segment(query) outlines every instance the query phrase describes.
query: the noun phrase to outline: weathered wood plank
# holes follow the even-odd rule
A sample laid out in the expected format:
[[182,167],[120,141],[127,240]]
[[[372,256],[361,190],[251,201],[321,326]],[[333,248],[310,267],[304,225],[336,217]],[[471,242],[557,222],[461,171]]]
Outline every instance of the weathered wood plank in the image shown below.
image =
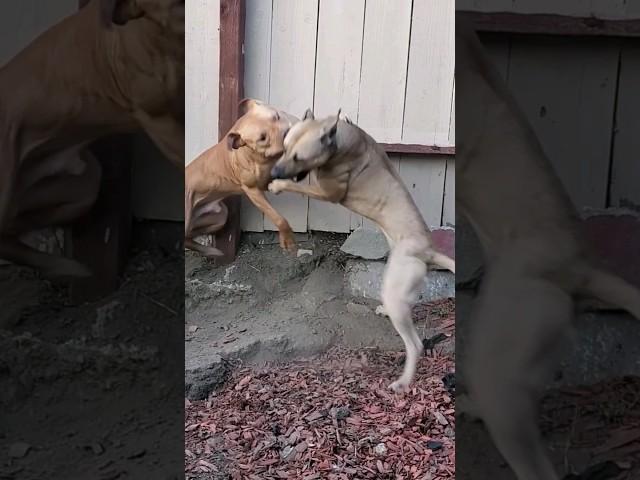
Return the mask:
[[185,26],[185,136],[185,162],[188,164],[206,149],[217,143],[219,127],[218,117],[219,109],[219,96],[218,79],[220,72],[220,36],[218,31],[220,24],[220,0],[192,0],[186,9]]
[[431,226],[441,226],[445,183],[446,159],[439,159],[427,162],[422,159],[403,157],[399,165],[399,173],[427,224]]
[[77,303],[97,300],[117,289],[120,282],[120,275],[125,267],[129,249],[132,223],[131,204],[131,134],[107,138],[94,143],[91,149],[102,164],[103,174],[100,193],[90,214],[65,230],[64,249],[66,254],[87,266],[93,273],[92,277],[72,280],[70,289],[71,301]]
[[617,100],[616,123],[616,134],[614,138],[610,193],[607,205],[627,207],[640,212],[640,161],[638,161],[638,152],[640,152],[640,136],[638,132],[638,113],[640,109],[640,99],[637,94],[640,83],[640,45],[634,44],[628,44],[623,47],[621,62],[621,68],[619,84],[619,92]]
[[454,226],[456,222],[455,219],[455,158],[448,158],[446,162],[445,181],[443,202],[442,219],[441,225],[445,226]]
[[[354,0],[347,2],[343,0],[323,0],[319,5],[318,33],[317,44],[314,98],[314,114],[319,117],[336,114],[341,107],[343,113],[351,118],[357,119],[362,46],[363,40],[362,34],[365,4],[364,0]],[[351,213],[342,206],[312,199],[309,199],[308,227],[312,230],[343,232],[350,232]]]
[[398,0],[391,2],[384,0],[368,0],[366,5],[359,106],[357,123],[371,135],[377,142],[400,142],[402,135],[402,120],[403,116],[411,18],[411,0]]
[[640,37],[640,19],[613,20],[590,17],[581,17],[547,14],[528,14],[503,12],[491,13],[465,11],[456,13],[457,15],[464,16],[473,21],[479,31],[486,32],[572,36],[600,36],[623,37]]
[[[313,106],[313,98],[315,71],[315,53],[318,15],[318,0],[309,0],[302,2],[298,0],[279,0],[274,2],[271,55],[270,92],[269,103],[299,117],[306,109]],[[283,193],[277,196],[269,194],[268,197],[274,208],[280,212],[289,222],[295,232],[307,232],[308,198],[299,194]],[[266,230],[275,230],[275,226],[266,217],[264,221]]]
[[449,129],[451,118],[451,110],[455,61],[455,3],[449,0],[422,0],[413,2],[412,23],[407,73],[402,134],[402,142],[420,144],[449,146]]
[[538,1],[524,0],[456,0],[456,10],[465,11],[499,12],[555,14],[603,18],[614,19],[635,18],[633,9],[639,10],[638,2],[623,0],[545,0]]
[[[272,2],[263,0],[246,0],[245,41],[245,71],[244,92],[246,97],[258,99],[265,102],[269,101],[271,50]],[[241,227],[243,231],[264,232],[264,215],[244,194],[241,199]]]
[[[244,75],[244,65],[243,50],[245,19],[245,0],[220,0],[220,67],[219,90],[219,138],[223,137],[238,117],[238,104],[243,97]],[[229,210],[229,216],[226,225],[216,236],[216,246],[224,253],[224,257],[220,258],[219,263],[224,264],[234,260],[240,239],[240,198],[235,195],[224,200]]]
[[455,146],[443,146],[419,144],[389,143],[381,143],[382,146],[388,154],[415,155],[421,156],[430,155],[455,155]]
[[455,92],[455,80],[452,95],[451,116],[449,128],[449,144],[455,145],[455,123],[456,113]]
[[508,74],[510,58],[511,38],[502,34],[486,33],[480,35],[481,41],[494,65],[505,80],[508,80]]
[[508,83],[532,125],[571,198],[577,206],[605,207],[606,201],[607,182],[609,166],[610,141],[613,128],[613,113],[618,65],[618,42],[592,39],[585,39],[578,43],[567,43],[560,38],[513,38]]

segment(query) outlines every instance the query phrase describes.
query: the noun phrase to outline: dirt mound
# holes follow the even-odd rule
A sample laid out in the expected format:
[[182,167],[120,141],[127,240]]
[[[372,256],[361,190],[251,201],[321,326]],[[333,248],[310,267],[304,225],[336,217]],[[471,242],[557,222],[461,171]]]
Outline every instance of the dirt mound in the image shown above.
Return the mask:
[[12,266],[1,267],[3,285],[21,285],[21,289],[11,288],[12,298],[3,297],[14,307],[0,311],[0,321],[6,330],[0,330],[0,406],[2,413],[0,432],[0,478],[30,479],[59,478],[75,479],[158,478],[179,478],[183,470],[182,454],[170,445],[182,427],[183,338],[181,334],[183,313],[183,257],[181,251],[154,249],[136,253],[131,260],[120,290],[99,302],[80,305],[68,305],[66,286],[45,281],[32,272]]

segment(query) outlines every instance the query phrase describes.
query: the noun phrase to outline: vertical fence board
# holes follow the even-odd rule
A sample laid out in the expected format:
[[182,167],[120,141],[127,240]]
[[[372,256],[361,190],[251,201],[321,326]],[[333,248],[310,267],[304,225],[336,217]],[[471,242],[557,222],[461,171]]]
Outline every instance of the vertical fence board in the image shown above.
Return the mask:
[[455,61],[455,4],[449,0],[415,0],[413,6],[412,23],[407,78],[402,135],[402,142],[432,145],[449,145],[449,128],[451,116],[451,103],[453,91],[453,80]]
[[[316,60],[317,68],[315,74],[314,112],[317,117],[335,114],[341,107],[344,114],[355,119],[358,111],[360,64],[363,40],[362,31],[364,16],[364,0],[354,0],[347,2],[343,0],[324,0],[320,3]],[[351,225],[351,213],[342,206],[309,198],[309,229],[314,230],[341,232],[349,232]]]
[[[245,96],[267,102],[269,98],[271,44],[272,10],[272,0],[246,0],[245,41]],[[243,194],[241,201],[241,227],[243,231],[256,231],[260,232],[264,230],[264,214]]]
[[481,40],[490,59],[501,75],[507,81],[510,59],[510,49],[511,43],[508,36],[497,34],[481,34]]
[[539,137],[544,149],[575,204],[581,206],[605,207],[606,197],[611,133],[613,129],[613,111],[615,96],[618,60],[617,42],[606,39],[583,39],[578,43],[567,44],[563,39],[551,38],[513,39],[509,72],[509,84]]
[[400,141],[402,134],[402,121],[410,34],[411,0],[398,0],[391,2],[384,0],[368,0],[366,4],[359,107],[357,123],[377,141],[395,143]]
[[640,109],[640,100],[637,94],[640,83],[640,46],[630,42],[624,46],[622,54],[622,65],[619,84],[619,95],[617,99],[616,125],[617,131],[614,144],[612,166],[612,181],[610,193],[610,205],[628,207],[640,211],[640,161],[638,161],[638,152],[640,152],[640,136],[638,132],[638,113]]
[[442,226],[455,226],[455,159],[450,158],[446,160],[446,167],[442,217]]
[[218,122],[219,100],[218,82],[219,76],[219,46],[220,0],[192,0],[186,10],[185,27],[185,100],[186,104],[185,113],[185,162],[188,164],[206,149],[217,143],[218,135]]
[[[296,116],[301,116],[304,111],[313,106],[313,99],[315,68],[315,54],[318,12],[318,0],[275,0],[273,11],[270,82],[270,103]],[[307,231],[308,198],[299,194],[283,193],[277,196],[268,194],[270,202],[289,222],[293,230],[297,232]],[[270,230],[275,230],[275,226],[265,217],[264,228]]]
[[451,116],[449,130],[449,135],[448,140],[450,145],[455,145],[455,120],[456,114],[455,91],[455,80],[454,85],[452,96],[451,112]]
[[403,157],[400,163],[400,175],[413,198],[428,226],[440,226],[441,222],[445,180],[446,160],[437,158],[411,157]]

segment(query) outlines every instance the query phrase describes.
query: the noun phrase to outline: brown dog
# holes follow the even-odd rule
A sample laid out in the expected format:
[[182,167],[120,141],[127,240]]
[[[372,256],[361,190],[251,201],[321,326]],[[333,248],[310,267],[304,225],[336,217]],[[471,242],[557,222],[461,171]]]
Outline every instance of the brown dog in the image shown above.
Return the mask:
[[99,166],[82,149],[93,140],[107,135],[144,129],[162,151],[178,166],[184,166],[184,127],[179,106],[184,95],[184,0],[94,0],[85,7],[44,32],[0,70],[0,161],[3,165],[0,180],[0,255],[8,260],[40,268],[49,275],[87,275],[87,269],[69,259],[47,258],[19,241],[19,235],[35,228],[70,222],[87,211],[97,195],[100,176]]
[[297,118],[253,99],[244,99],[239,106],[239,118],[224,138],[216,145],[202,153],[187,166],[185,172],[185,246],[208,256],[218,256],[222,253],[217,249],[200,244],[194,240],[197,236],[217,231],[225,224],[227,213],[226,207],[219,201],[230,195],[245,193],[249,198],[278,228],[281,248],[293,252],[296,247],[292,229],[289,224],[269,203],[264,194],[270,180],[271,169],[284,150],[283,145],[284,136]]

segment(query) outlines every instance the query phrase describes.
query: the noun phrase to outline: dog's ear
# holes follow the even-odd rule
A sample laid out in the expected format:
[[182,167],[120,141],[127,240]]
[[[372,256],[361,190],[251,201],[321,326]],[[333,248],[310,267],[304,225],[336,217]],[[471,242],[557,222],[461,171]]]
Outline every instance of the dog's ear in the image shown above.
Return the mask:
[[335,120],[328,130],[326,130],[322,136],[321,140],[324,145],[330,145],[335,143],[335,139],[337,131],[337,126],[340,119],[340,109],[336,116]]
[[238,107],[238,118],[244,115],[254,107],[259,105],[263,105],[263,102],[255,99],[249,98],[245,98],[239,102]]
[[240,134],[236,132],[230,132],[227,136],[227,144],[229,149],[238,149],[246,145],[246,143],[242,138]]
[[144,11],[138,6],[137,0],[100,0],[100,11],[101,19],[105,26],[109,27],[113,24],[120,25],[124,25],[131,20],[142,17],[144,15]]
[[309,107],[305,112],[302,119],[303,121],[308,120],[314,120],[315,118],[313,112]]

